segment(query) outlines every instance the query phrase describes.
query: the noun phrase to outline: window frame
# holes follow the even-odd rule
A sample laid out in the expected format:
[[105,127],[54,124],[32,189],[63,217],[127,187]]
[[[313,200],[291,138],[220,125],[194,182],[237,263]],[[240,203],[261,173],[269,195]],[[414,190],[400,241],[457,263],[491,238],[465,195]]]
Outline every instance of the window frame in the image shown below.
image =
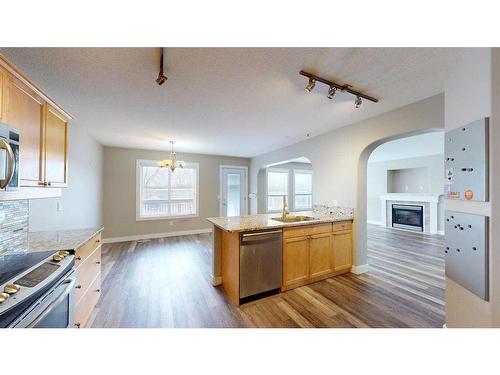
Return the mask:
[[[186,215],[166,215],[150,217],[145,217],[141,216],[141,204],[142,200],[141,191],[141,166],[154,166],[158,167],[158,163],[157,160],[137,159],[136,162],[136,221],[166,220],[182,219],[191,218],[195,218],[200,217],[199,208],[199,163],[195,162],[187,162],[185,166],[187,168],[194,168],[196,171],[195,202],[195,213]],[[170,190],[170,184],[169,187]]]
[[272,172],[286,173],[287,175],[287,186],[286,191],[287,201],[289,209],[290,210],[290,189],[290,170],[285,168],[274,168],[270,167],[266,169],[266,211],[269,213],[275,213],[283,211],[281,210],[283,209],[274,210],[270,210],[269,207],[269,197],[272,196],[283,196],[281,195],[270,195],[269,192],[269,173]]
[[[299,212],[312,211],[314,206],[313,199],[314,184],[313,175],[313,170],[311,169],[293,169],[293,184],[292,188],[293,202],[293,211],[295,212]],[[296,194],[296,181],[295,176],[297,173],[302,174],[307,174],[311,175],[311,193],[309,194]],[[295,200],[296,196],[308,196],[310,195],[311,197],[311,205],[310,207],[297,209],[295,205]]]

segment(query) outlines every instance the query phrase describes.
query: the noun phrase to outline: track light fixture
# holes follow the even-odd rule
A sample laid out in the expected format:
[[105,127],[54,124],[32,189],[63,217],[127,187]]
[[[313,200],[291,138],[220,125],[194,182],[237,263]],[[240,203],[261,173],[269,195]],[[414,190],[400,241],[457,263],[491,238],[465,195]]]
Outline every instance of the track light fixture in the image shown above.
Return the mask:
[[354,102],[355,108],[360,108],[361,104],[362,104],[362,100],[360,96],[357,96]]
[[306,87],[306,91],[310,93],[313,89],[315,86],[315,84],[316,80],[310,77],[309,80],[309,81]]
[[362,103],[362,99],[364,99],[377,103],[378,99],[367,95],[363,93],[352,89],[352,85],[344,84],[342,85],[332,81],[328,80],[302,70],[298,73],[301,75],[310,78],[306,87],[306,91],[311,92],[314,87],[316,82],[319,82],[328,85],[329,87],[327,98],[332,99],[338,90],[354,95],[356,98],[354,102],[356,108],[360,107]]
[[337,90],[338,89],[334,86],[330,86],[328,92],[327,98],[329,99],[333,99],[334,96]]

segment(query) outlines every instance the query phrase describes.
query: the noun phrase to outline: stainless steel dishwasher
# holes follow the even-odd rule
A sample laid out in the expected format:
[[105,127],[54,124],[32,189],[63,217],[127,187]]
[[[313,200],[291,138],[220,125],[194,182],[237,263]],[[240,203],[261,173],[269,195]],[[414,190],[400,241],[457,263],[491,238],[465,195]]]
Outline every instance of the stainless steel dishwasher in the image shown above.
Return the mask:
[[241,234],[240,245],[240,299],[276,289],[281,288],[282,270],[282,230],[274,230],[272,231],[266,231],[246,233]]

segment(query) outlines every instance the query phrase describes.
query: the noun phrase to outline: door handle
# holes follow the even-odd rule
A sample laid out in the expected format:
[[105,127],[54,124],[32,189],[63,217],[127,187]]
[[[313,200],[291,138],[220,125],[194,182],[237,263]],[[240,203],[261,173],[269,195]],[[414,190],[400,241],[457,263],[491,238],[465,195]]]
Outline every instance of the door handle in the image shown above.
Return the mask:
[[11,147],[7,141],[3,139],[0,139],[0,149],[4,149],[6,150],[7,160],[7,169],[5,179],[1,180],[0,181],[0,189],[6,188],[9,184],[13,176],[14,172],[14,165],[15,161],[14,154]]

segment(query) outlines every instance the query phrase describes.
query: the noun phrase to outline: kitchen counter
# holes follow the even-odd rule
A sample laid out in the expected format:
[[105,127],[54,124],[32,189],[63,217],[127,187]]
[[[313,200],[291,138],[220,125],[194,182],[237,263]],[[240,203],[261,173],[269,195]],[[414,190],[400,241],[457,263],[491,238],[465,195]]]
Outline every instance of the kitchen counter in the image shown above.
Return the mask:
[[82,246],[97,234],[101,232],[104,228],[89,228],[83,229],[57,231],[50,231],[32,232],[24,233],[18,240],[15,247],[7,253],[37,252],[41,251],[62,250],[74,250]]
[[263,214],[229,217],[214,217],[206,219],[217,227],[228,232],[241,232],[275,228],[279,228],[326,223],[333,222],[353,220],[353,210],[348,208],[337,208],[336,210],[326,213],[315,211],[292,213],[289,215],[302,215],[314,217],[315,220],[299,222],[290,222],[286,223],[271,219],[274,218],[279,218],[282,213]]
[[[281,218],[281,213],[262,214],[232,217],[214,217],[206,219],[214,225],[213,238],[213,264],[212,285],[222,285],[225,294],[237,307],[247,296],[256,296],[260,293],[272,291],[284,291],[349,272],[352,266],[352,257],[353,209],[327,206],[315,206],[314,211],[295,213],[289,215],[311,216],[313,220],[294,222],[281,222],[272,218]],[[282,232],[278,240],[270,239],[271,234],[266,234],[264,239],[257,238],[254,234],[247,237],[254,239],[255,245],[240,233],[263,230],[277,229]],[[260,263],[276,265],[269,270],[270,280],[258,280],[259,272],[255,272],[255,267],[261,269]],[[268,259],[263,260],[263,255],[273,251]],[[256,247],[249,250],[252,245]]]
[[82,246],[93,237],[99,233],[102,232],[103,228],[90,228],[86,229],[82,229],[59,231],[50,231],[34,232],[28,233],[28,247],[29,251],[44,251],[58,249],[74,250]]

